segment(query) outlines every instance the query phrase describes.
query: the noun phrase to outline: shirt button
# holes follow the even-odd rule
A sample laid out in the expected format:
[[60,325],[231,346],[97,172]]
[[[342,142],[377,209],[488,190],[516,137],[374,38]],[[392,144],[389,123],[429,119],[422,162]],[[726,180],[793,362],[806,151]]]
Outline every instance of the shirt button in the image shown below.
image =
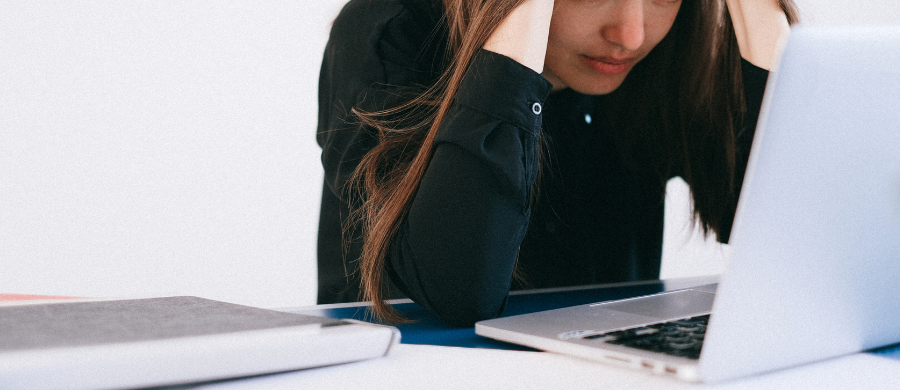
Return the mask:
[[540,103],[536,102],[532,105],[532,110],[535,115],[540,115],[542,111],[542,107]]
[[591,124],[592,120],[592,118],[590,114],[585,114],[584,116],[584,120],[586,124]]

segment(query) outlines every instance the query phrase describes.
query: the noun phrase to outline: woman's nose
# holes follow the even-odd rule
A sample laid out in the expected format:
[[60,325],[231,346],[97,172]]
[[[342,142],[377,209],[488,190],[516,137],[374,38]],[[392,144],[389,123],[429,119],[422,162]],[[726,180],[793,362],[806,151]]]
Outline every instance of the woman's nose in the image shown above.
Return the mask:
[[620,46],[625,49],[631,51],[639,49],[643,43],[644,39],[644,0],[620,0],[611,18],[609,23],[604,26],[602,30],[602,36],[608,41]]

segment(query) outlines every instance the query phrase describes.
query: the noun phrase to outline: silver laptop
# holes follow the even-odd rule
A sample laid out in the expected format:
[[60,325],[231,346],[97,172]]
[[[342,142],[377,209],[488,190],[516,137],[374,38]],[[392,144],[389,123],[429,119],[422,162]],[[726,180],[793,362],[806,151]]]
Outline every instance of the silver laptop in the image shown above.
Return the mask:
[[900,342],[900,27],[834,28],[796,27],[788,40],[778,68],[771,74],[730,241],[734,255],[718,284],[618,301],[600,303],[478,322],[476,334],[522,345],[640,369],[692,381],[712,382],[785,368]]

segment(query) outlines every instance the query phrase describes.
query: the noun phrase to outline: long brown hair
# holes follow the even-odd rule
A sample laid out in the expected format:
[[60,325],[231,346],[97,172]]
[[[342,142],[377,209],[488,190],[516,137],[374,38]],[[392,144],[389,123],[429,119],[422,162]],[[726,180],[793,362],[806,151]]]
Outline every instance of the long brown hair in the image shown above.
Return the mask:
[[[661,180],[678,164],[692,189],[696,216],[707,231],[722,232],[726,220],[723,216],[734,191],[735,131],[741,123],[744,104],[740,72],[740,57],[730,20],[722,0],[685,0],[671,32],[635,70],[639,73],[633,88],[625,88],[617,102],[613,123],[621,124],[626,147],[624,157],[635,165],[652,155],[647,165],[659,172]],[[362,226],[363,243],[359,263],[362,299],[372,301],[374,314],[382,321],[401,322],[406,320],[386,303],[385,263],[391,243],[408,211],[433,153],[433,140],[451,104],[472,58],[503,19],[525,0],[443,0],[445,15],[442,25],[447,37],[444,70],[436,82],[398,106],[375,112],[352,111],[362,123],[377,131],[379,143],[365,155],[353,174],[350,184],[361,202],[348,219],[345,231],[355,224]],[[780,0],[791,23],[798,19],[793,0]],[[647,93],[655,94],[662,99],[648,98]],[[649,106],[650,101],[664,103]],[[653,130],[662,124],[663,131]],[[652,111],[654,115],[637,114]]]

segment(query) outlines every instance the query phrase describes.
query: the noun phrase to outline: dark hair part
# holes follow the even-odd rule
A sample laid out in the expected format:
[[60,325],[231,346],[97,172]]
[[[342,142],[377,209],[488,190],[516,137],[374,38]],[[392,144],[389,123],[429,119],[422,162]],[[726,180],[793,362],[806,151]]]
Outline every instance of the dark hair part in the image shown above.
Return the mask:
[[[706,231],[722,232],[732,217],[726,215],[733,208],[735,185],[735,135],[743,119],[744,104],[739,51],[730,18],[722,0],[684,0],[673,28],[653,52],[633,69],[610,108],[611,119],[621,138],[626,164],[634,169],[653,169],[658,173],[662,186],[673,169],[679,169],[691,187],[695,205],[694,212]],[[377,132],[379,144],[366,154],[354,173],[350,185],[362,202],[346,223],[362,225],[363,243],[359,263],[362,299],[372,301],[374,315],[384,322],[402,322],[407,321],[383,301],[386,295],[385,264],[391,243],[408,211],[433,153],[433,139],[453,100],[470,61],[503,19],[525,0],[443,0],[445,11],[444,27],[447,33],[446,67],[435,83],[406,102],[392,108],[375,112],[353,111],[360,121]],[[797,21],[796,7],[792,0],[780,0],[791,24]]]

